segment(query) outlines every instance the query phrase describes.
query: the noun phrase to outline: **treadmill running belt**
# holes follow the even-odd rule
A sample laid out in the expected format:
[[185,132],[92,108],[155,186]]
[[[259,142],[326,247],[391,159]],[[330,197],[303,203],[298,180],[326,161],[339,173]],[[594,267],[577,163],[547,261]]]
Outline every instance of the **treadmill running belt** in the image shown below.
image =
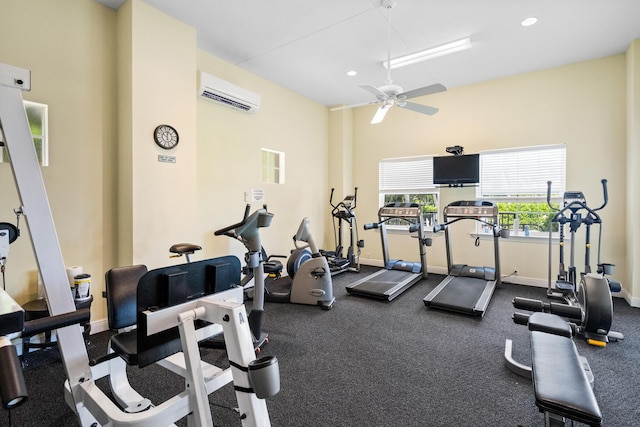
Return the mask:
[[430,301],[429,306],[469,313],[475,313],[474,308],[485,289],[487,281],[478,278],[462,277],[454,277],[441,292],[440,292]]
[[346,288],[349,293],[359,294],[365,296],[384,299],[389,301],[393,299],[422,278],[422,274],[412,273],[407,271],[397,270],[380,270],[380,271],[364,278],[350,285]]
[[357,286],[357,290],[374,294],[383,294],[396,285],[409,275],[406,271],[400,271],[388,270]]

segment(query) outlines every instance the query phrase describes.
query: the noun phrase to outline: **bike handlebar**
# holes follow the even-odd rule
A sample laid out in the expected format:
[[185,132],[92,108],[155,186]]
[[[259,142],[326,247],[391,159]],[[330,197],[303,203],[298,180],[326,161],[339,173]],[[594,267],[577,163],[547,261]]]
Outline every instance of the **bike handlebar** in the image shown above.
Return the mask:
[[[238,228],[246,224],[247,220],[248,220],[251,207],[251,205],[247,204],[245,208],[245,210],[243,218],[241,222],[231,225],[215,231],[214,234],[216,236],[228,234],[228,232],[229,232]],[[266,211],[266,204],[264,207]]]

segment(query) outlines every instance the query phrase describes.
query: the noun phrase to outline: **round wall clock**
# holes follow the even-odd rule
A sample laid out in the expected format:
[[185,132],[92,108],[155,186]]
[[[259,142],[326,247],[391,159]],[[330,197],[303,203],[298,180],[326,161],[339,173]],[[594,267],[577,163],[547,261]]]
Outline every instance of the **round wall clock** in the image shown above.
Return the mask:
[[160,147],[164,149],[172,149],[177,145],[179,141],[179,137],[178,133],[175,128],[169,125],[160,125],[155,128],[154,133],[154,140],[156,144]]

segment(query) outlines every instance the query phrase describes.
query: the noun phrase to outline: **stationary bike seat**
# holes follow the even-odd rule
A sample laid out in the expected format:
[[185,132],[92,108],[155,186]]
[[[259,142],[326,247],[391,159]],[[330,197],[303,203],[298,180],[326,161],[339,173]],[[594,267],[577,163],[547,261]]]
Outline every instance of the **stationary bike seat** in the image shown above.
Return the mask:
[[202,247],[194,244],[186,243],[179,243],[171,246],[169,250],[171,253],[175,253],[181,255],[189,253],[190,254],[202,249]]

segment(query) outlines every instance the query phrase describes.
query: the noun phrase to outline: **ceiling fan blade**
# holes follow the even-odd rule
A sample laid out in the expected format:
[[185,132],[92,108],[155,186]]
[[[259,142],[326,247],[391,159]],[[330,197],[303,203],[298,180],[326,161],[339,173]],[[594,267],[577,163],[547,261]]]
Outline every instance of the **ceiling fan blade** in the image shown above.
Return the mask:
[[376,124],[382,122],[386,114],[390,108],[392,104],[385,104],[379,107],[370,123],[371,124]]
[[388,95],[377,88],[371,85],[359,85],[359,87],[369,92],[378,98],[383,100],[388,98]]
[[406,102],[395,104],[402,108],[404,108],[424,114],[431,115],[436,114],[439,110],[438,108],[430,106],[418,104],[411,102],[404,101]]
[[338,106],[330,108],[330,111],[336,111],[353,108],[369,105],[377,104],[381,102],[381,101],[377,100],[379,101],[375,101],[346,105]]
[[398,97],[403,97],[403,99],[408,99],[427,95],[442,92],[447,90],[445,86],[441,84],[437,83],[432,85],[420,88],[415,89],[399,94]]

